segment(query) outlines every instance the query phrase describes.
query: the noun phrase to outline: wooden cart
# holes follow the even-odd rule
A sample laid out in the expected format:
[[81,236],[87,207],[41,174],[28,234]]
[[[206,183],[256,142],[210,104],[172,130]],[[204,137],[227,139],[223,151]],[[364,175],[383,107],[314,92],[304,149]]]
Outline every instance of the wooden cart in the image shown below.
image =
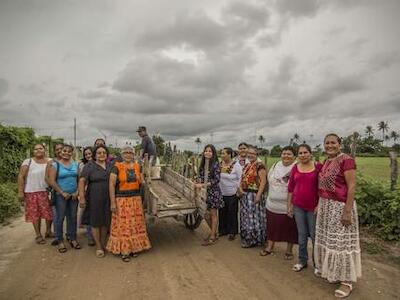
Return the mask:
[[204,217],[208,221],[208,216],[206,204],[206,189],[196,190],[194,186],[193,178],[188,178],[189,168],[187,164],[183,176],[170,165],[162,166],[160,171],[154,173],[160,173],[159,176],[152,176],[151,168],[145,159],[144,168],[144,175],[145,179],[144,188],[144,206],[148,215],[158,218],[174,217],[178,220],[182,220],[188,229],[193,230],[199,226]]

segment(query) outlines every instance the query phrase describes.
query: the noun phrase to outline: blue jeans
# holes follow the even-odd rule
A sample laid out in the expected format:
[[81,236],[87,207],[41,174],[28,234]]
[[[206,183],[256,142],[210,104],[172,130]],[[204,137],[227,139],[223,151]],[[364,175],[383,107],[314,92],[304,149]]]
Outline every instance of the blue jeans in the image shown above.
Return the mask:
[[[308,242],[308,237],[310,237],[312,241],[313,248],[314,250],[315,233],[316,219],[316,215],[311,211],[307,211],[301,208],[294,205],[293,207],[295,219],[298,231],[299,258],[299,263],[303,265],[307,265],[308,259],[308,252],[307,248]],[[313,259],[314,264],[314,255],[312,255]]]
[[55,236],[58,241],[63,241],[63,229],[64,219],[67,218],[67,231],[66,235],[68,240],[76,240],[77,232],[77,218],[78,200],[65,200],[62,196],[57,193],[55,200],[55,206],[57,217],[55,223]]

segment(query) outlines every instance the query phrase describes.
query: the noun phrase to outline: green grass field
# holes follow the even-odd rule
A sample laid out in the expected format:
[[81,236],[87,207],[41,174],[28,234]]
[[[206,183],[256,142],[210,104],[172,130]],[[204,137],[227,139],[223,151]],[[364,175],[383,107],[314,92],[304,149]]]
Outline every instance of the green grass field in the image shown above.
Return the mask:
[[[386,182],[388,183],[390,180],[390,162],[389,158],[385,157],[357,157],[356,162],[358,171],[365,176],[370,177],[376,180]],[[280,158],[274,157],[267,157],[267,164],[269,168]],[[400,161],[398,158],[398,164]]]

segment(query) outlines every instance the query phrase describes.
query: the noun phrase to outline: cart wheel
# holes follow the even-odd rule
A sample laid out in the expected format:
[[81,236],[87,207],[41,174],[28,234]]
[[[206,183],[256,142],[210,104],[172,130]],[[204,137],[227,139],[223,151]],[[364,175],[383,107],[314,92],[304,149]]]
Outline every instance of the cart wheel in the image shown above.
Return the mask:
[[193,230],[197,228],[198,228],[202,220],[202,218],[197,211],[193,212],[193,213],[185,215],[184,223],[187,229],[188,228],[189,230]]

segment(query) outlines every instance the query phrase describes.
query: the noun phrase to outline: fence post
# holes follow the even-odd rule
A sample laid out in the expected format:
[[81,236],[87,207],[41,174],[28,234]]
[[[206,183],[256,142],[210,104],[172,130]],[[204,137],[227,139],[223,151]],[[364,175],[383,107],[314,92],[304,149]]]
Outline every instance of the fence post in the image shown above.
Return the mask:
[[352,141],[350,146],[351,148],[351,155],[354,159],[356,155],[357,142],[359,137],[359,133],[358,132],[354,132],[352,136]]
[[390,151],[389,154],[390,161],[391,175],[391,189],[392,191],[396,190],[398,175],[398,168],[397,157],[397,153],[394,151]]

